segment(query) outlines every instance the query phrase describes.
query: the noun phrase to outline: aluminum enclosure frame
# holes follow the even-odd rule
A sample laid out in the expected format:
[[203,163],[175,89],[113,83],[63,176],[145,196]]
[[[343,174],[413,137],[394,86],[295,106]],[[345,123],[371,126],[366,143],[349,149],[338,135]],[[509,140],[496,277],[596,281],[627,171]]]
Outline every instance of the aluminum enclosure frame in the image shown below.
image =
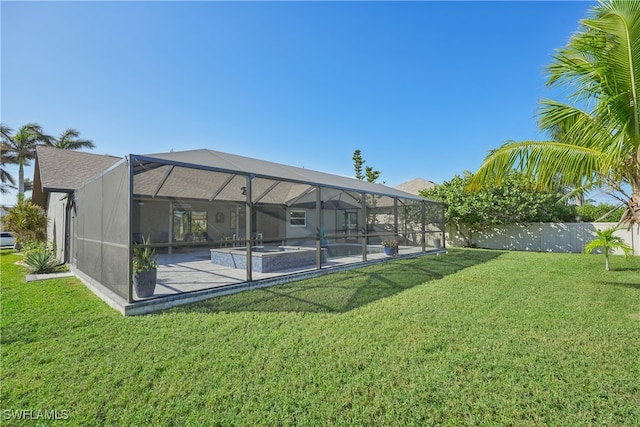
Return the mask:
[[[247,262],[245,276],[246,283],[255,280],[251,261],[254,242],[255,217],[270,205],[262,203],[284,183],[290,184],[301,194],[289,200],[292,205],[305,206],[310,215],[309,222],[314,226],[303,237],[312,241],[316,251],[315,270],[324,269],[321,253],[326,239],[336,236],[325,235],[324,223],[332,210],[348,211],[338,207],[347,203],[354,206],[353,211],[357,217],[358,229],[354,231],[353,241],[362,248],[362,262],[367,262],[367,250],[374,244],[372,237],[378,237],[374,231],[377,216],[383,212],[393,220],[388,226],[393,236],[407,236],[412,233],[412,239],[425,253],[427,238],[430,232],[444,245],[444,205],[382,185],[339,176],[206,150],[196,150],[192,152],[162,153],[153,155],[129,155],[75,192],[76,210],[72,235],[74,254],[72,261],[77,269],[131,303],[137,302],[132,285],[132,264],[134,246],[138,246],[136,234],[140,232],[140,218],[133,218],[136,212],[141,216],[140,205],[146,200],[169,203],[171,211],[181,196],[167,196],[168,183],[178,174],[194,170],[218,174],[223,184],[206,199],[186,198],[188,202],[199,200],[203,203],[224,203],[244,205],[243,213],[236,217],[236,221],[244,220],[245,236],[234,238],[233,243],[244,244]],[[159,177],[153,190],[141,196],[136,194],[136,180],[146,173],[151,171]],[[217,198],[227,185],[237,185],[237,179],[243,179],[242,193],[243,199],[229,200]],[[184,161],[187,157],[223,156],[220,165]],[[418,222],[414,224],[400,223],[399,218],[414,212],[411,217],[416,219],[417,209],[420,213]],[[151,244],[152,247],[167,247],[171,253],[173,239],[168,237],[168,243]],[[334,191],[340,196],[330,203],[322,196]],[[243,165],[235,169],[227,165],[234,162]],[[429,225],[427,207],[433,208]],[[88,253],[83,249],[87,244],[92,248]],[[274,173],[281,169],[283,177]],[[258,181],[261,189],[254,187]],[[109,188],[115,182],[117,188]]]

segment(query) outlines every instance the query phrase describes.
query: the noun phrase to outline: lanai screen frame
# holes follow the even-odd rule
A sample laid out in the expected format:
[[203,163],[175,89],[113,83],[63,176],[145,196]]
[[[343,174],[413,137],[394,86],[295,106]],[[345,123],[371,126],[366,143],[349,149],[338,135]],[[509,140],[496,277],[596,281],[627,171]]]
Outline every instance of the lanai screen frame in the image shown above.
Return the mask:
[[[129,262],[124,270],[128,272],[128,299],[130,303],[135,301],[132,288],[131,267],[136,229],[134,229],[134,205],[136,197],[135,189],[136,177],[152,169],[164,168],[170,172],[160,174],[165,181],[175,168],[224,174],[234,178],[239,177],[244,181],[244,201],[232,201],[245,204],[244,226],[246,233],[243,240],[246,253],[246,259],[251,260],[253,247],[251,233],[253,228],[251,223],[256,205],[252,198],[261,196],[254,193],[254,181],[264,180],[305,186],[310,189],[309,194],[315,192],[314,211],[317,218],[317,226],[313,236],[316,248],[316,269],[323,268],[321,260],[323,203],[322,197],[323,189],[343,192],[350,195],[354,199],[360,199],[363,217],[367,218],[368,199],[375,200],[387,200],[385,208],[394,211],[394,238],[401,237],[407,239],[407,235],[400,227],[408,228],[409,209],[413,218],[412,233],[418,235],[422,252],[426,252],[427,236],[435,234],[444,242],[444,204],[432,201],[380,185],[343,177],[245,158],[240,158],[266,165],[268,169],[277,170],[278,165],[289,172],[308,173],[312,176],[334,178],[339,181],[355,184],[350,186],[340,185],[322,180],[310,180],[279,176],[274,174],[254,172],[177,160],[171,157],[184,158],[183,154],[188,152],[180,153],[165,153],[158,155],[138,155],[130,154],[127,158],[129,169],[129,216],[128,220],[129,248]],[[369,224],[365,224],[356,237],[362,244],[362,261],[367,262],[368,229]],[[250,261],[246,264],[246,282],[253,281],[253,267]],[[437,217],[427,221],[425,217],[427,211],[436,212]],[[406,220],[402,224],[398,224],[401,210]],[[154,197],[157,195],[164,182],[159,182]],[[217,153],[207,150],[197,150],[206,153]],[[419,224],[414,220],[419,217]],[[376,210],[382,208],[376,205]],[[166,243],[171,247],[170,241]]]

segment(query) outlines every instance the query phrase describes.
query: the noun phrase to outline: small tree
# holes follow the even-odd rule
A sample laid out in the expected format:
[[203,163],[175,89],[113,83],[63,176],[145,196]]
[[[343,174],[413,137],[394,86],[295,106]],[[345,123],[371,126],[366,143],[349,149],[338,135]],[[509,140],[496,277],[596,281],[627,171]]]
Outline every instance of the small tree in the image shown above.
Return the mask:
[[354,152],[352,159],[353,159],[354,163],[355,177],[360,180],[364,180],[364,176],[362,173],[362,167],[365,161],[362,157],[361,154],[361,150],[357,149]]
[[601,248],[605,255],[605,270],[610,272],[610,266],[609,255],[618,249],[622,250],[626,256],[632,255],[633,249],[627,244],[626,244],[622,238],[614,235],[618,228],[614,227],[603,230],[596,230],[597,238],[587,244],[584,249],[584,253],[591,253],[597,249]]
[[15,207],[9,209],[7,214],[2,220],[6,229],[14,234],[16,239],[16,243],[22,245],[28,242],[44,242],[46,239],[46,232],[47,218],[46,214],[42,208],[36,205],[29,200],[25,200],[23,193],[18,193],[18,201]]
[[373,169],[373,167],[369,166],[365,166],[364,176],[362,172],[362,167],[366,161],[363,158],[361,154],[361,150],[357,149],[354,152],[352,159],[354,160],[355,177],[360,180],[364,180],[366,178],[367,182],[375,183],[380,176],[381,172]]
[[[361,154],[361,150],[356,149],[352,158],[354,162],[355,177],[360,180],[364,180],[366,177],[366,182],[375,183],[381,174],[381,172],[376,170],[369,166],[365,166],[364,176],[362,172],[362,167],[365,162]],[[373,209],[367,216],[367,224],[372,224],[376,222],[376,216],[374,211],[377,204],[377,196],[371,195],[367,195],[367,205]]]

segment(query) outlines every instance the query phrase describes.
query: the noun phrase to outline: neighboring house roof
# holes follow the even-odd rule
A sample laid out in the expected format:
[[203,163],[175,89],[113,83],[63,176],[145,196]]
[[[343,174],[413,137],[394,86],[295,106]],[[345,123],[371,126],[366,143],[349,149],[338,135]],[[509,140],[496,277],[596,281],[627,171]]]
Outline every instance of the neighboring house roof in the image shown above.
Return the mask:
[[[137,156],[140,160],[134,169],[143,172],[147,163],[153,163],[154,159],[162,160],[170,164],[188,167],[194,165],[232,173],[237,172],[244,174],[254,174],[258,177],[272,179],[282,179],[296,182],[370,193],[417,200],[425,200],[415,194],[409,193],[396,188],[343,176],[251,158],[207,149],[152,154]],[[167,186],[171,180],[165,178]]]
[[36,159],[34,177],[34,186],[32,196],[32,201],[41,206],[46,207],[47,193],[52,192],[60,192],[69,193],[82,187],[85,182],[103,172],[123,159],[108,155],[101,155],[77,151],[67,150],[46,146],[36,146]]
[[420,190],[427,190],[435,187],[437,185],[433,182],[422,178],[416,178],[412,180],[398,185],[393,188],[395,188],[415,195],[419,195]]

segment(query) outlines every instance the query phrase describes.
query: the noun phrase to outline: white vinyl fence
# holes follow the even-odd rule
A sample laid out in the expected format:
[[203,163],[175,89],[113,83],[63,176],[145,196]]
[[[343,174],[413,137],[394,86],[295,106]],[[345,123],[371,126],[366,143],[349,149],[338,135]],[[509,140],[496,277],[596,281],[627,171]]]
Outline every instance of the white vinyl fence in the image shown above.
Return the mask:
[[[583,252],[585,245],[596,237],[595,230],[601,230],[617,226],[617,223],[532,223],[534,224],[497,226],[486,231],[473,234],[472,243],[479,248],[526,251],[553,252],[565,252],[578,253]],[[632,247],[634,255],[640,255],[640,227],[636,224],[630,231],[625,228],[616,231],[616,235],[622,237],[627,244]],[[465,246],[465,241],[457,232],[454,226],[446,226],[446,246],[459,247]]]

